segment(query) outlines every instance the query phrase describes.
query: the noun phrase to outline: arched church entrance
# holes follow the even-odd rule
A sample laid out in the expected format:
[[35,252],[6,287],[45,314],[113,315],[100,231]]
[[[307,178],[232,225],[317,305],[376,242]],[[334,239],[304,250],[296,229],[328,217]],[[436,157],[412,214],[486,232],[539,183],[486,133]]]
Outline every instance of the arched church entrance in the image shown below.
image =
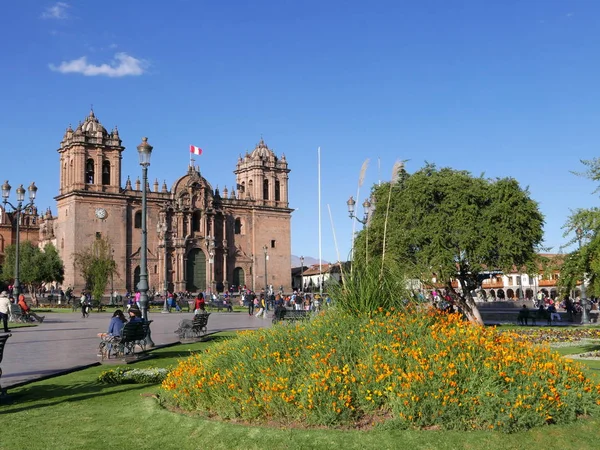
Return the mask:
[[140,270],[141,272],[140,266],[136,266],[134,270],[134,278],[133,291],[137,291],[138,288],[138,284],[140,280]]
[[192,249],[188,254],[187,260],[186,281],[186,290],[190,292],[195,292],[204,291],[206,288],[206,259],[204,253],[199,249]]
[[245,277],[244,270],[240,267],[236,267],[233,272],[233,285],[234,285],[239,288],[239,287],[243,287],[245,284]]

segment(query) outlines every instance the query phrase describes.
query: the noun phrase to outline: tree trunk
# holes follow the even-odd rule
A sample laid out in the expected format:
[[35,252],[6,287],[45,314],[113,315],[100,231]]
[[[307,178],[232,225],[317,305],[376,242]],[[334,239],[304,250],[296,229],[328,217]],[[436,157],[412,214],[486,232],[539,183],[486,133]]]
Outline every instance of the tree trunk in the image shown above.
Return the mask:
[[479,311],[475,301],[472,296],[470,290],[466,287],[466,283],[461,279],[459,279],[460,284],[462,289],[462,295],[460,294],[452,287],[450,281],[448,284],[448,288],[452,291],[454,295],[458,300],[458,305],[461,310],[465,315],[470,322],[479,325],[483,326],[484,324],[482,317]]
[[31,284],[27,286],[32,300],[35,307],[38,307],[39,305],[37,297],[37,292],[36,288],[32,285]]

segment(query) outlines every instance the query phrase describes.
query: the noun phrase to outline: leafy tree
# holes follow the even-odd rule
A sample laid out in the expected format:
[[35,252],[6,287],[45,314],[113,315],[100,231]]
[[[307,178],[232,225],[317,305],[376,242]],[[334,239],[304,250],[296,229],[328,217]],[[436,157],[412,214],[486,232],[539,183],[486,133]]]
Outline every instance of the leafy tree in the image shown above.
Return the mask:
[[[577,246],[575,250],[565,255],[564,259],[560,268],[560,275],[558,284],[564,292],[574,289],[579,281],[585,277],[587,289],[586,296],[600,296],[600,208],[594,207],[587,209],[581,208],[574,210],[563,227],[565,231],[563,236],[569,238],[563,248]],[[600,182],[600,158],[580,161],[587,167],[585,172],[576,174],[587,178],[593,181]],[[600,186],[593,192],[596,193],[600,191]]]
[[[55,247],[51,244],[47,244],[42,251],[39,247],[35,246],[29,241],[20,242],[19,253],[20,268],[19,275],[20,282],[27,287],[36,306],[38,304],[37,293],[44,284],[53,282],[62,283],[64,279],[64,265]],[[2,278],[5,280],[14,280],[15,254],[16,247],[14,245],[6,246],[5,256],[5,262],[2,268]]]
[[86,288],[90,290],[93,298],[99,305],[105,290],[106,286],[111,275],[116,273],[117,267],[112,255],[112,247],[107,239],[103,238],[98,238],[93,241],[91,245],[80,252],[73,254],[75,266],[80,272],[86,283]]
[[[536,202],[531,199],[527,190],[521,189],[517,181],[510,178],[492,180],[473,176],[468,172],[446,168],[438,169],[432,164],[428,164],[413,174],[408,174],[402,166],[396,180],[373,188],[372,196],[376,206],[367,227],[357,237],[355,248],[360,260],[367,261],[371,257],[374,265],[383,258],[392,260],[401,267],[407,278],[418,279],[426,286],[432,286],[432,279],[446,288],[455,299],[459,307],[471,321],[482,324],[482,320],[472,294],[474,290],[480,287],[483,274],[491,269],[510,271],[514,266],[526,268],[531,273],[536,273],[536,251],[542,240],[543,217]],[[460,291],[452,286],[452,280],[458,280]]]

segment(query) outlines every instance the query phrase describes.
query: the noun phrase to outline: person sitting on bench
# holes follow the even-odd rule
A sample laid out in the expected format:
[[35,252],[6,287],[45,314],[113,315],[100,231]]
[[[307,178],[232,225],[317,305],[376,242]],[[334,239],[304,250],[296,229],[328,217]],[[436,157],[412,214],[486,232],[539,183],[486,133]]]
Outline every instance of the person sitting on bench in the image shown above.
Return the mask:
[[18,305],[21,309],[22,312],[24,316],[28,317],[32,317],[40,323],[44,322],[45,316],[39,316],[35,313],[31,311],[25,300],[24,294],[20,293],[18,299]]
[[559,313],[558,313],[554,304],[555,303],[551,303],[548,307],[547,310],[550,314],[550,321],[561,321],[561,317]]

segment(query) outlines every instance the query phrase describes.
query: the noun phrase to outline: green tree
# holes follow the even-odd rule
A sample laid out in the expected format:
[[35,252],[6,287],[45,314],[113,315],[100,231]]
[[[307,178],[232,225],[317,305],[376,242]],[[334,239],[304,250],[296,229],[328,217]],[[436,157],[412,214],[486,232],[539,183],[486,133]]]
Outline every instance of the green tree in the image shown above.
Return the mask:
[[[62,283],[64,279],[64,265],[55,247],[51,244],[47,244],[43,250],[28,241],[20,242],[19,253],[20,268],[19,275],[20,282],[27,287],[30,294],[35,305],[38,305],[37,293],[42,286],[47,283]],[[2,268],[2,277],[5,281],[14,280],[15,254],[16,249],[14,245],[9,245],[5,251],[5,262]]]
[[86,284],[86,288],[90,290],[94,300],[99,304],[105,291],[110,276],[116,274],[117,267],[112,254],[112,247],[107,239],[103,238],[99,238],[94,240],[90,246],[79,252],[73,255],[75,266],[78,269]]
[[[573,211],[563,227],[564,235],[569,240],[562,248],[569,248],[575,246],[574,250],[565,255],[560,268],[560,276],[558,282],[559,287],[564,291],[568,292],[576,287],[577,283],[586,278],[587,296],[600,296],[600,208],[594,207],[589,209],[580,208]],[[580,161],[587,167],[585,172],[576,174],[587,178],[593,181],[600,182],[600,158]],[[596,193],[600,191],[600,186],[593,192]]]
[[[402,167],[395,181],[373,187],[372,197],[376,206],[368,224],[360,233],[355,244],[355,251],[361,261],[368,261],[371,257],[374,264],[379,264],[384,256],[398,264],[409,279],[419,279],[426,286],[431,286],[434,279],[451,293],[460,308],[471,321],[482,324],[482,320],[472,294],[481,284],[482,274],[492,269],[509,271],[515,266],[524,268],[530,273],[536,273],[536,251],[543,238],[543,217],[536,202],[531,199],[527,190],[521,189],[517,181],[510,178],[490,180],[482,177],[474,177],[468,172],[446,168],[438,169],[432,164],[428,164],[413,174],[408,174]],[[452,286],[452,280],[458,280],[460,291]]]

